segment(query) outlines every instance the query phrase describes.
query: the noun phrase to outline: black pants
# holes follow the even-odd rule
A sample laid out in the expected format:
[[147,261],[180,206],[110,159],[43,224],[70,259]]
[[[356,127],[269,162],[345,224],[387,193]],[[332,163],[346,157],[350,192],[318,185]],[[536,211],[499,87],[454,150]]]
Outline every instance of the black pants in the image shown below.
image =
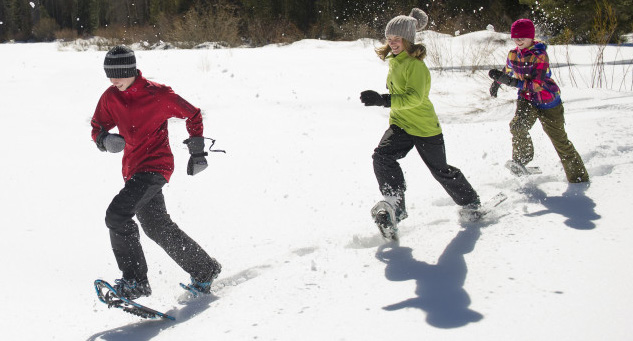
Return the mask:
[[124,188],[115,196],[107,210],[105,219],[106,225],[110,230],[111,245],[119,268],[123,273],[123,278],[141,280],[146,279],[148,270],[146,260],[139,239],[139,229],[133,218],[136,215],[146,235],[164,249],[167,253],[177,264],[198,281],[205,282],[209,281],[220,268],[216,260],[212,258],[193,240],[181,230],[171,219],[166,210],[162,188],[167,182],[162,175],[155,173],[137,173],[125,183]]
[[420,156],[431,172],[433,176],[443,187],[457,205],[466,205],[478,199],[478,195],[459,169],[447,164],[444,143],[442,134],[430,137],[419,137],[410,135],[396,125],[391,125],[389,129],[385,132],[378,146],[374,151],[373,158],[373,164],[380,191],[384,195],[399,195],[403,196],[406,189],[406,184],[402,170],[397,160],[405,157],[411,149],[415,146]]

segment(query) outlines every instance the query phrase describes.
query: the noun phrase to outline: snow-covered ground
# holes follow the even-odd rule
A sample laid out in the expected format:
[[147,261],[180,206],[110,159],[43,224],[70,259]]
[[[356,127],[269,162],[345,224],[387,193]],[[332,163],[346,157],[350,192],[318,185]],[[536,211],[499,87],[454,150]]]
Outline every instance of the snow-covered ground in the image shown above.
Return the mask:
[[554,73],[562,88],[568,134],[585,161],[591,177],[591,186],[568,185],[555,151],[537,122],[532,131],[541,175],[517,179],[502,166],[510,156],[509,122],[514,112],[515,91],[502,87],[497,99],[489,97],[487,71],[470,72],[471,65],[502,65],[510,45],[506,35],[485,31],[453,38],[425,33],[433,79],[431,97],[443,126],[449,163],[461,169],[484,200],[502,191],[509,197],[486,222],[460,223],[455,206],[414,152],[401,162],[407,179],[409,218],[402,223],[400,245],[384,244],[370,218],[369,209],[380,199],[370,157],[388,123],[388,109],[362,106],[358,98],[361,90],[384,91],[387,66],[373,53],[374,41],[336,42],[307,40],[288,45],[247,49],[137,51],[138,66],[148,78],[172,86],[176,92],[205,111],[206,135],[217,139],[216,147],[228,152],[209,155],[209,169],[194,177],[186,176],[187,148],[180,142],[187,137],[183,121],[169,122],[177,170],[164,191],[170,216],[223,264],[215,296],[184,303],[178,283],[189,278],[162,250],[143,236],[154,294],[138,301],[176,316],[176,321],[144,320],[98,303],[92,284],[95,278],[119,278],[103,219],[107,205],[122,186],[120,154],[100,153],[91,140],[89,121],[99,97],[109,85],[102,68],[105,51],[78,52],[52,44],[0,44],[1,190],[0,287],[2,340],[562,340],[631,340],[633,305],[630,207],[633,202],[633,142],[632,47],[607,47],[604,61],[630,60],[621,65],[605,65],[607,89],[590,88],[596,46],[551,46],[552,63],[566,63],[567,51],[573,67],[559,67]]

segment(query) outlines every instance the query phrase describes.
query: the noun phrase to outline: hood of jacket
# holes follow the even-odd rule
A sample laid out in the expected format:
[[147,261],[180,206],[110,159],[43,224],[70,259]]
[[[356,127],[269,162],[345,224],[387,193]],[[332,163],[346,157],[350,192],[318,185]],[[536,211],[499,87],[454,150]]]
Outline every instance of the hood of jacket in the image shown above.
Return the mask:
[[538,41],[534,41],[534,42],[531,46],[524,49],[519,49],[518,47],[516,48],[517,52],[518,53],[522,55],[530,54],[535,55],[540,55],[544,53],[546,53],[547,48],[547,44],[543,42]]

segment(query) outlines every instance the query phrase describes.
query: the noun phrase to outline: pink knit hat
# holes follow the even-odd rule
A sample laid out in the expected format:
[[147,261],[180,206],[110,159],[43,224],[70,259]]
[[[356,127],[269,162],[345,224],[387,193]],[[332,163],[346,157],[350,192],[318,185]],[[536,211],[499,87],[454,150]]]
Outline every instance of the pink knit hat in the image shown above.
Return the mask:
[[535,28],[533,22],[529,19],[519,19],[512,24],[511,29],[511,38],[527,38],[534,39],[535,35]]

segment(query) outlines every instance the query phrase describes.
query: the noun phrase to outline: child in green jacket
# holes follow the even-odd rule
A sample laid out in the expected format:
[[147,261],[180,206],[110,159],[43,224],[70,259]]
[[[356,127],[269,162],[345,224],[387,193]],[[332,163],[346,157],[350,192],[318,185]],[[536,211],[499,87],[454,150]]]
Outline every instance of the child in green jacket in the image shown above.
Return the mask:
[[396,224],[407,217],[404,194],[406,187],[404,176],[398,160],[405,157],[414,146],[434,177],[458,205],[464,206],[464,210],[477,210],[480,206],[479,196],[459,169],[447,164],[442,130],[433,106],[429,98],[431,75],[424,61],[427,49],[421,44],[414,44],[416,31],[424,29],[429,18],[422,10],[415,8],[408,17],[403,15],[393,18],[387,25],[385,33],[387,44],[375,50],[381,59],[389,61],[389,72],[387,78],[387,86],[389,94],[380,94],[375,91],[369,90],[361,92],[361,101],[367,106],[381,106],[390,107],[389,125],[373,155],[373,164],[380,191],[389,205],[379,203],[372,211],[373,218],[379,226],[395,228]]
[[510,124],[510,129],[512,136],[512,159],[506,165],[514,174],[521,175],[529,173],[525,167],[534,158],[534,147],[529,131],[538,119],[555,148],[563,166],[568,181],[572,183],[585,182],[589,181],[588,173],[580,156],[567,136],[564,126],[564,108],[561,100],[559,88],[552,78],[545,43],[534,40],[535,28],[532,21],[528,19],[519,19],[511,25],[511,37],[517,46],[509,52],[504,70],[490,70],[489,75],[494,81],[491,86],[490,91],[491,96],[495,97],[500,84],[511,86],[518,89],[518,97],[515,115]]

